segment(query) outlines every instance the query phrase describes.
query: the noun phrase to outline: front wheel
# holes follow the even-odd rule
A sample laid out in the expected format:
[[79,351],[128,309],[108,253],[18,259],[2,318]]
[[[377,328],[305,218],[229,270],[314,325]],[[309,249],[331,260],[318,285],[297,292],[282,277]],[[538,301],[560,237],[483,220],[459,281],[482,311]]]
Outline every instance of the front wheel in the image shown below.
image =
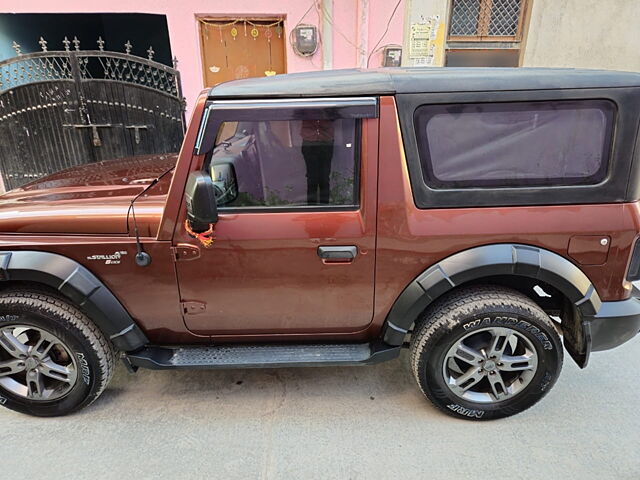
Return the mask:
[[9,291],[0,293],[0,405],[20,412],[37,416],[55,416],[67,414],[86,406],[96,399],[104,389],[113,374],[115,355],[111,345],[102,333],[81,311],[58,296],[37,291]]
[[411,344],[411,361],[415,378],[425,396],[446,413],[461,418],[479,420],[501,418],[521,412],[538,402],[550,389],[558,378],[563,363],[563,352],[560,338],[549,316],[529,298],[514,290],[495,286],[476,286],[461,289],[437,301],[416,323]]

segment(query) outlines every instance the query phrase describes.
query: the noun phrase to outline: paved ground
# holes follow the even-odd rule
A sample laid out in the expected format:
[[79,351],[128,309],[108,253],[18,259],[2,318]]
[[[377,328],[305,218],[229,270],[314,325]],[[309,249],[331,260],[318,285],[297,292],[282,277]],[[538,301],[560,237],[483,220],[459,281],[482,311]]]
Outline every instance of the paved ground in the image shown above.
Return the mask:
[[406,366],[406,358],[373,367],[227,371],[171,372],[142,371],[131,377],[120,367],[108,391],[91,407],[67,418],[36,419],[0,409],[0,477],[10,479],[37,475],[43,478],[293,478],[297,479],[398,478],[445,479],[471,478],[548,479],[640,479],[640,380],[640,338],[613,352],[595,354],[589,368],[582,373],[568,358],[559,382],[542,403],[521,415],[504,420],[474,424],[440,414],[421,397]]

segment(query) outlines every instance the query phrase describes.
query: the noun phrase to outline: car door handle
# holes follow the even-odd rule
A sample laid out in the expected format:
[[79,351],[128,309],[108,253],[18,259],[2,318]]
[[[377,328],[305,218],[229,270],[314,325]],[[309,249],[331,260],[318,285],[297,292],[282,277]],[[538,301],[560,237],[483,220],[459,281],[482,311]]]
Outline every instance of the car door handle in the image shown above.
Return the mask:
[[323,261],[330,262],[352,262],[358,254],[358,250],[356,246],[319,246],[317,250],[317,254]]

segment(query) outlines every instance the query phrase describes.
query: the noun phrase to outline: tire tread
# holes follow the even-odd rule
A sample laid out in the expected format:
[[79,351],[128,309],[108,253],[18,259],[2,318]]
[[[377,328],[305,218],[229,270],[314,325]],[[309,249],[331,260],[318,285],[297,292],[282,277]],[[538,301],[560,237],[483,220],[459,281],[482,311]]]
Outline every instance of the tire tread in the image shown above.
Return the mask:
[[[420,374],[426,360],[425,347],[436,334],[447,328],[453,328],[457,323],[456,317],[471,313],[479,308],[500,305],[507,307],[516,306],[548,327],[556,338],[556,344],[561,344],[556,327],[551,319],[534,301],[517,290],[502,286],[486,285],[477,285],[458,289],[449,294],[442,297],[429,306],[415,324],[410,346],[410,363],[412,372],[420,389],[436,408],[449,415],[461,419],[460,415],[444,406],[423,383]],[[558,371],[561,370],[563,359],[562,350],[560,346]],[[549,391],[555,382],[557,376],[546,390]],[[475,420],[481,420],[474,417],[464,417]],[[528,409],[532,405],[520,411]]]
[[29,290],[20,289],[0,292],[0,309],[5,303],[20,304],[26,307],[37,309],[43,313],[56,316],[65,320],[70,325],[78,329],[88,342],[89,346],[95,353],[98,359],[98,363],[100,383],[91,395],[77,406],[74,410],[86,407],[95,401],[106,388],[114,373],[115,369],[116,352],[112,344],[92,321],[80,310],[62,297],[47,291]]

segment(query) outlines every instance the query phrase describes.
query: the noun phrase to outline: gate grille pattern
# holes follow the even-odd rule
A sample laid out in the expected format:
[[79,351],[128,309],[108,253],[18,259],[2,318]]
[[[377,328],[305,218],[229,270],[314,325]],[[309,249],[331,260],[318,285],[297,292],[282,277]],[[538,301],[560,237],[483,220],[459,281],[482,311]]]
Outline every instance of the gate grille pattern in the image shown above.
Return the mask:
[[7,89],[29,84],[35,82],[68,79],[72,79],[71,65],[68,56],[55,56],[51,55],[43,56],[25,56],[18,62],[0,62],[0,94]]
[[88,79],[95,78],[96,72],[100,75],[96,78],[118,81],[144,86],[175,96],[179,94],[178,84],[176,80],[177,72],[157,68],[142,59],[124,55],[102,54],[98,53],[91,56],[81,55],[80,60],[82,79]]
[[519,35],[520,21],[523,5],[523,0],[452,0],[450,27],[449,36],[462,37],[481,37],[485,36],[498,37],[515,37]]
[[153,48],[148,49],[148,59],[130,55],[131,45],[127,41],[125,53],[104,51],[102,39],[98,40],[99,50],[79,50],[79,40],[63,41],[64,50],[48,51],[45,40],[41,39],[42,52],[22,54],[19,45],[13,43],[17,56],[0,63],[0,171],[7,189],[15,188],[34,179],[74,166],[93,162],[149,154],[178,152],[184,132],[184,100],[181,93],[179,73],[176,69],[153,61]]

